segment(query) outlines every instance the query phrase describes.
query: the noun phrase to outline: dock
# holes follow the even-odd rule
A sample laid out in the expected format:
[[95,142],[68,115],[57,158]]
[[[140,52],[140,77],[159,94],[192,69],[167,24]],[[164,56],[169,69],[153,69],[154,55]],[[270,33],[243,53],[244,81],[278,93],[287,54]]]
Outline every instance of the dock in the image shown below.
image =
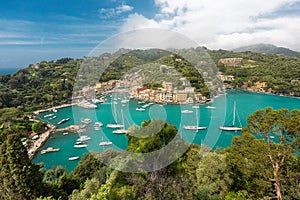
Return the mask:
[[52,108],[47,108],[39,110],[33,112],[34,115],[39,115],[41,113],[50,111],[55,110],[62,108],[73,106],[77,105],[77,103],[72,103],[70,104],[65,104],[57,106],[51,107]]
[[58,129],[56,129],[56,132],[77,132],[81,129],[83,129],[87,127],[88,126],[83,125],[79,126],[81,125],[71,125],[69,126],[64,128]]
[[56,130],[56,126],[49,124],[47,124],[48,130],[45,132],[39,135],[39,138],[37,140],[33,141],[33,145],[28,149],[28,155],[29,159],[32,159],[38,151],[44,144],[50,136],[52,132],[54,132]]

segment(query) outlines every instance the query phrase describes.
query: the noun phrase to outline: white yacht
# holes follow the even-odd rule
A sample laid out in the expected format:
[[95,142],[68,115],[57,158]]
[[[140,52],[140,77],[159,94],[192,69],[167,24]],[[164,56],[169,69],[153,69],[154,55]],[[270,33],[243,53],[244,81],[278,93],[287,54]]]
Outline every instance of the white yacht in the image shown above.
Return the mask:
[[199,122],[198,117],[198,110],[199,106],[197,106],[196,109],[196,125],[188,125],[183,127],[183,129],[188,130],[196,130],[194,131],[198,132],[198,130],[206,130],[207,128],[208,127],[204,127],[198,126],[198,120]]
[[[236,107],[236,102],[234,102],[234,108],[233,115],[232,126],[220,126],[219,128],[220,130],[229,131],[235,131],[235,132],[243,130],[242,129],[242,127],[237,127],[235,125]],[[238,118],[240,125],[241,126],[241,123],[239,119],[239,115]]]
[[75,156],[73,157],[69,157],[68,160],[71,161],[79,159],[79,156]]
[[99,145],[102,146],[107,146],[112,145],[112,142],[108,141],[103,141],[105,142],[100,142]]
[[122,123],[123,127],[117,130],[114,130],[113,133],[116,134],[125,134],[129,131],[125,129],[125,125],[123,113],[123,110],[121,110],[122,119]]
[[190,114],[194,112],[190,110],[189,110],[182,110],[181,113],[184,114]]
[[216,107],[212,106],[206,106],[206,109],[216,109]]
[[81,137],[76,140],[79,142],[83,142],[91,139],[92,138],[87,136],[83,135],[85,136],[79,136]]

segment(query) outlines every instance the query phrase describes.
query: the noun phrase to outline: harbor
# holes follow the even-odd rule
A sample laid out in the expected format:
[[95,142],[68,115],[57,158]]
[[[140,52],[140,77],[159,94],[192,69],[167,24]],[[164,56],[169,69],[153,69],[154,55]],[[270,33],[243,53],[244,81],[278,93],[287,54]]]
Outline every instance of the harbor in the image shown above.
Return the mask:
[[[113,130],[122,130],[123,121],[121,111],[123,109],[125,129],[127,129],[133,125],[140,125],[144,120],[148,120],[152,118],[165,120],[170,123],[176,126],[179,131],[181,136],[185,141],[197,144],[204,144],[213,148],[224,148],[230,146],[233,137],[242,133],[239,131],[223,131],[219,129],[222,126],[231,126],[233,120],[234,102],[236,102],[236,112],[238,112],[242,126],[247,126],[247,117],[255,111],[259,109],[264,109],[268,106],[272,106],[275,110],[286,106],[289,109],[300,109],[300,99],[294,98],[232,90],[226,96],[222,95],[214,99],[213,103],[202,105],[182,105],[168,104],[164,105],[155,103],[149,106],[142,112],[135,109],[149,103],[139,103],[135,100],[130,100],[125,108],[121,105],[122,98],[116,100],[118,104],[113,104],[115,96],[109,97],[107,102],[97,105],[98,109],[92,110],[76,106],[63,108],[56,113],[57,118],[49,121],[57,127],[58,132],[55,130],[41,149],[47,149],[48,147],[61,148],[59,152],[43,154],[37,153],[33,160],[34,163],[44,162],[46,168],[50,168],[55,165],[64,165],[70,172],[76,166],[83,154],[90,152],[101,152],[111,148],[118,150],[123,150],[127,148],[127,137],[123,134],[114,134]],[[77,141],[83,134],[91,138],[79,148],[74,147]],[[56,125],[57,122],[68,117],[72,120],[60,125]],[[45,120],[44,116],[53,112],[51,111],[40,114],[40,119]],[[107,128],[107,124],[117,124],[119,128]],[[81,157],[71,162],[67,158],[76,156]],[[79,127],[84,125],[86,126],[83,132],[78,133]],[[193,111],[190,113],[180,113],[184,110]],[[74,132],[69,131],[70,126],[74,128]],[[236,116],[236,125],[240,126]],[[117,111],[115,115],[113,110],[114,106]],[[200,114],[196,120],[196,113]],[[95,130],[95,124],[98,125]]]

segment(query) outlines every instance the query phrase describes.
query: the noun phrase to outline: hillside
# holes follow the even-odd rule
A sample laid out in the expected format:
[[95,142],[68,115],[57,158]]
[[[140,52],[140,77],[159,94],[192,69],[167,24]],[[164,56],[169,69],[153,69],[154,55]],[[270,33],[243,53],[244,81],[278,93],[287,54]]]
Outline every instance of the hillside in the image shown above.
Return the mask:
[[[87,84],[92,85],[110,80],[120,79],[123,74],[136,67],[145,65],[147,63],[154,63],[158,65],[165,65],[174,67],[174,69],[189,79],[193,87],[199,92],[207,96],[209,95],[207,86],[204,84],[204,80],[194,66],[197,65],[202,73],[206,72],[206,77],[205,81],[210,82],[210,92],[221,87],[214,83],[214,79],[217,69],[211,67],[210,61],[202,55],[200,47],[195,49],[185,49],[177,51],[178,55],[167,51],[157,49],[145,50],[121,50],[113,54],[105,54],[95,57],[80,59],[63,58],[56,61],[43,61],[20,70],[12,75],[4,75],[0,76],[0,108],[13,107],[17,107],[25,111],[31,111],[39,108],[52,106],[70,102],[73,90]],[[219,70],[226,76],[235,76],[233,81],[225,82],[229,87],[246,89],[254,86],[258,82],[265,82],[266,84],[263,89],[276,94],[280,94],[300,96],[300,60],[292,57],[281,55],[250,52],[237,52],[221,50],[208,50],[209,54]],[[227,59],[235,58],[241,62],[233,65],[221,63],[220,59]],[[106,59],[114,61],[112,63],[107,62],[108,67],[100,68]],[[76,76],[77,72],[88,75],[86,77]],[[77,85],[74,86],[75,80]],[[190,62],[183,58],[187,58]]]
[[[221,50],[216,51],[208,51],[217,65],[220,71],[225,75],[229,75],[234,76],[234,81],[226,82],[230,87],[237,88],[242,88],[247,89],[253,87],[257,87],[262,90],[253,90],[256,91],[269,91],[271,93],[289,95],[296,96],[300,96],[300,75],[300,60],[296,58],[282,55],[272,54],[267,54],[251,52],[237,52]],[[239,58],[241,63],[229,64],[220,63],[220,59],[225,59],[228,58]],[[256,86],[261,83],[266,83],[262,86]]]
[[92,86],[99,82],[105,82],[111,80],[119,80],[123,74],[138,66],[143,66],[148,63],[155,63],[158,67],[164,64],[175,67],[176,70],[188,79],[196,90],[207,96],[209,95],[208,90],[200,74],[193,65],[180,56],[174,55],[171,56],[172,52],[157,49],[143,50],[129,50],[121,49],[113,54],[103,54],[97,57],[87,57],[84,59],[79,59],[63,58],[56,61],[43,61],[36,64],[32,64],[28,67],[20,70],[12,75],[8,75],[0,76],[0,108],[13,107],[18,107],[25,111],[31,111],[39,108],[52,106],[70,102],[73,91],[80,91],[83,87],[88,85]]
[[300,52],[298,52],[291,50],[287,48],[282,47],[278,47],[274,45],[270,44],[254,44],[256,45],[243,46],[232,50],[235,52],[244,52],[248,51],[255,52],[271,54],[280,54],[288,56],[296,57],[300,59]]

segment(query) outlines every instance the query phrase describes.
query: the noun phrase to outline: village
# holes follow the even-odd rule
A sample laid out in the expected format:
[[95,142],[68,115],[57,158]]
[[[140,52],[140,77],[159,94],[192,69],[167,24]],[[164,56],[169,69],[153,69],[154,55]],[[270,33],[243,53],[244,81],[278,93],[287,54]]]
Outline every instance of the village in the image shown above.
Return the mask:
[[186,104],[205,103],[210,100],[210,99],[198,92],[195,92],[195,87],[192,87],[189,81],[184,77],[180,79],[181,87],[179,88],[174,85],[174,83],[170,82],[163,81],[162,84],[158,84],[160,87],[150,88],[143,86],[142,81],[140,78],[135,77],[129,80],[127,76],[127,79],[119,80],[111,80],[107,82],[102,83],[98,83],[95,88],[96,93],[101,93],[101,94],[105,93],[118,92],[128,92],[132,98],[140,101],[149,102],[153,102],[163,104]]

